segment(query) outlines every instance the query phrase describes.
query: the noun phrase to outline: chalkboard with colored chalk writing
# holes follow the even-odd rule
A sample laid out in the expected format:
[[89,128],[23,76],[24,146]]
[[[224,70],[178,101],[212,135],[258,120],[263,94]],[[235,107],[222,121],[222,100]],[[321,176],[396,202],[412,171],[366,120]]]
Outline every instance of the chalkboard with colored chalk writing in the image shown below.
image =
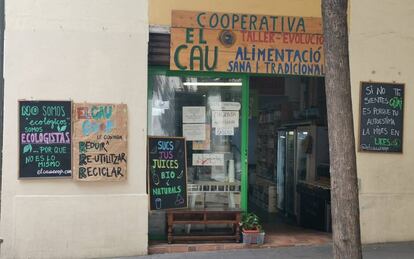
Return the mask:
[[387,152],[391,152],[401,153],[403,149],[403,133],[404,111],[404,84],[392,83],[366,82],[361,82],[360,115],[359,150],[362,151]]
[[67,177],[72,177],[71,162],[71,143],[72,139],[71,132],[71,101],[19,101],[19,178]]
[[150,136],[148,139],[147,161],[148,167],[147,173],[148,179],[148,188],[150,200],[150,210],[160,210],[178,208],[183,208],[187,207],[187,185],[186,162],[186,143],[184,138],[176,137],[156,137]]

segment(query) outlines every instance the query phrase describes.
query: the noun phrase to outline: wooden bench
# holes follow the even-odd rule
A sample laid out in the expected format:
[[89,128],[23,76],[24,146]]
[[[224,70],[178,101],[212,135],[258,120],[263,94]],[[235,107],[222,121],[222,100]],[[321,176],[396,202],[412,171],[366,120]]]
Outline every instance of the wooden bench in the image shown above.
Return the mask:
[[[234,240],[239,243],[240,239],[240,228],[239,224],[241,219],[241,210],[237,209],[182,209],[180,210],[173,210],[167,211],[168,235],[168,243],[171,243],[176,240],[179,241],[197,241],[195,240],[213,241]],[[179,225],[179,224],[183,225],[188,224],[198,224],[207,226],[213,224],[227,224],[232,226],[232,232],[218,233],[213,232],[193,233],[177,234],[173,232],[174,225]]]

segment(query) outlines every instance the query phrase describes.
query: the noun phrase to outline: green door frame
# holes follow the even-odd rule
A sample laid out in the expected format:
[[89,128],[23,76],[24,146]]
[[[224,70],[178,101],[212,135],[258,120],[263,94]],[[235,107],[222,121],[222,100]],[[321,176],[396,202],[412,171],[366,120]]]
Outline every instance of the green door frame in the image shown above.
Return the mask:
[[[148,66],[148,78],[153,75],[157,75],[178,76],[183,77],[187,76],[204,77],[238,78],[242,79],[242,115],[242,119],[241,126],[242,124],[241,157],[241,208],[244,212],[248,210],[248,140],[249,112],[249,75],[247,74],[215,72],[205,72],[183,71],[173,71],[169,70],[168,66]],[[152,97],[152,93],[153,87],[152,82],[148,81],[148,88],[147,103]],[[148,122],[151,117],[149,106],[148,105],[147,122]],[[149,131],[149,122],[147,124],[148,133]]]

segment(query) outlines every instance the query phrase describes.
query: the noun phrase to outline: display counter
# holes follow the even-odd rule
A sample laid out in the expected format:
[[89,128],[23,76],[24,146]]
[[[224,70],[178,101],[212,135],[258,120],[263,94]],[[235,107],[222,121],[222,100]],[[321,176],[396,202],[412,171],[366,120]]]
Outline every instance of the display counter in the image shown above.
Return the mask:
[[299,182],[297,186],[297,191],[299,195],[300,204],[299,209],[299,222],[302,227],[314,229],[322,231],[331,232],[331,228],[330,191],[330,186],[329,182],[325,181],[314,181],[312,182]]

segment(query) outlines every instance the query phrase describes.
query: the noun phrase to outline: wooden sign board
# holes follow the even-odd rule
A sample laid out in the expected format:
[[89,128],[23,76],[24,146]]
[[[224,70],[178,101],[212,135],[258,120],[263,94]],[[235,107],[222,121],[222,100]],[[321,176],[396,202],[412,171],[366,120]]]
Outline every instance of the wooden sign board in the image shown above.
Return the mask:
[[127,104],[103,104],[75,103],[73,111],[74,116],[73,123],[73,140],[74,144],[73,151],[73,168],[75,179],[81,181],[118,181],[125,180],[127,177]]
[[393,83],[361,82],[360,109],[359,151],[391,152],[401,153],[403,149],[404,95],[404,84]]
[[235,30],[281,32],[308,33],[317,34],[322,34],[322,19],[314,17],[298,17],[288,16],[266,15],[245,14],[212,12],[194,11],[172,10],[172,27],[191,28],[201,28],[221,30]]
[[54,177],[59,178],[72,176],[71,163],[71,144],[72,140],[71,131],[71,101],[19,101],[19,178],[35,178]]
[[176,208],[183,208],[187,207],[187,195],[186,150],[186,143],[184,138],[176,137],[160,137],[148,136],[148,143],[147,160],[148,168],[147,172],[148,182],[148,188],[150,200],[150,210],[160,210]]
[[276,16],[255,15],[185,11],[172,11],[170,62],[170,70],[231,72],[275,74],[324,76],[324,60],[322,26],[321,18]]

